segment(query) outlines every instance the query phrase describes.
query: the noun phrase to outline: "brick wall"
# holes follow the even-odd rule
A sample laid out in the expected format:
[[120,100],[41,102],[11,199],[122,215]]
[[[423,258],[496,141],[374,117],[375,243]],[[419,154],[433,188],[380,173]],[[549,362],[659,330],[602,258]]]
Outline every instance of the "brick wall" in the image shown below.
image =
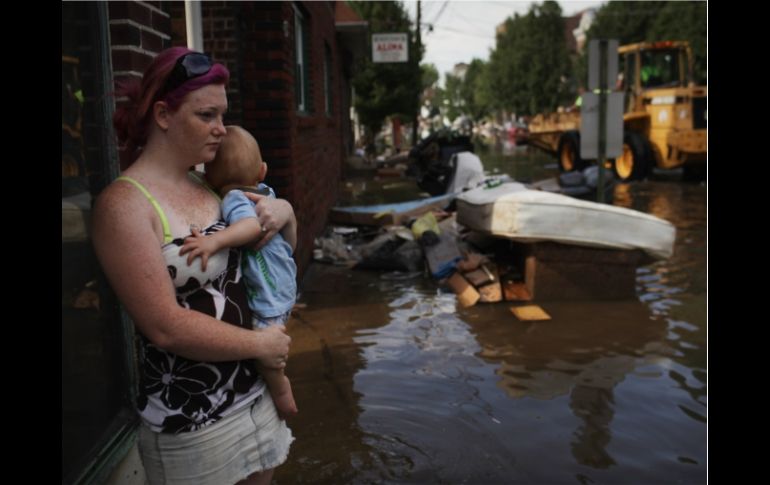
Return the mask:
[[[339,186],[343,156],[340,116],[347,116],[347,110],[343,113],[339,105],[341,98],[340,81],[342,77],[334,23],[334,14],[332,2],[305,2],[304,6],[309,32],[309,65],[311,114],[305,115],[298,114],[295,109],[293,75],[289,92],[290,117],[292,121],[291,140],[293,187],[292,199],[297,213],[299,229],[299,241],[297,253],[298,264],[304,269],[311,259],[314,238],[323,230],[329,210],[336,202]],[[332,108],[331,116],[326,115],[324,85],[324,58],[326,44],[331,54]],[[293,12],[290,12],[290,49],[288,60],[293,73]]]
[[[117,1],[108,3],[108,9],[112,65],[113,73],[115,82],[125,81],[132,78],[141,78],[143,72],[157,53],[171,46],[170,39],[171,25],[169,13],[160,9],[157,2],[129,2]],[[119,154],[121,167],[125,168],[124,152],[120,150]]]
[[134,77],[141,78],[142,72],[158,52],[171,46],[170,39],[171,25],[169,13],[162,10],[156,6],[157,2],[108,2],[113,71],[116,80]]

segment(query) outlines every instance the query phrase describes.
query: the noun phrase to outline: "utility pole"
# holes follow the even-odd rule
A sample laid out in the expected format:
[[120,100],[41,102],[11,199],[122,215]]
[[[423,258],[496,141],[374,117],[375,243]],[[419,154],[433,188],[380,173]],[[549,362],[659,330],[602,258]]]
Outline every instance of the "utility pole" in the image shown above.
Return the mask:
[[[416,19],[416,46],[414,56],[416,67],[419,71],[419,62],[418,58],[421,47],[421,1],[417,0]],[[414,120],[412,134],[412,147],[416,146],[418,142],[418,137],[420,113],[421,106],[420,105],[422,86],[421,82],[417,92],[417,108]]]

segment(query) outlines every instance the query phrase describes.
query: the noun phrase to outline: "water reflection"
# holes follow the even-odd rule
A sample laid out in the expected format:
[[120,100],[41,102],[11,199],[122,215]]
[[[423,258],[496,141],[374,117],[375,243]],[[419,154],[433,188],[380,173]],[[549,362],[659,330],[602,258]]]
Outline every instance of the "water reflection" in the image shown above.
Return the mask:
[[[505,324],[491,315],[481,315],[479,319],[468,319],[482,349],[479,355],[486,361],[500,365],[494,372],[501,378],[497,385],[515,399],[532,398],[551,401],[561,396],[569,396],[569,408],[580,421],[572,434],[571,452],[578,463],[595,468],[605,468],[616,463],[605,448],[611,439],[611,424],[614,414],[614,390],[647,354],[666,335],[666,323],[659,319],[651,319],[647,306],[635,301],[615,302],[549,302],[547,307],[552,321],[524,324],[512,321]],[[486,309],[478,310],[487,314]]]
[[507,174],[517,181],[524,183],[529,183],[558,175],[558,170],[555,159],[541,150],[527,145],[522,146],[511,146],[496,150],[480,146],[476,150],[483,163],[486,174]]
[[291,380],[300,412],[290,423],[296,440],[292,446],[290,463],[278,469],[276,480],[280,483],[351,483],[359,469],[370,469],[378,451],[367,444],[365,434],[358,425],[361,394],[354,389],[353,381],[355,376],[365,365],[361,347],[352,341],[364,322],[374,328],[386,323],[388,304],[365,284],[352,278],[358,274],[341,267],[312,266],[303,285],[301,300],[309,309],[296,311],[288,326],[292,341],[290,360],[286,373]]
[[[648,305],[654,314],[666,319],[668,324],[668,340],[677,361],[686,367],[683,371],[671,370],[671,379],[692,395],[693,400],[706,406],[706,269],[707,244],[706,193],[706,184],[663,181],[646,181],[641,183],[616,186],[615,204],[651,213],[672,222],[677,227],[677,236],[672,257],[637,270],[637,293],[641,301]],[[702,417],[703,411],[689,413]]]

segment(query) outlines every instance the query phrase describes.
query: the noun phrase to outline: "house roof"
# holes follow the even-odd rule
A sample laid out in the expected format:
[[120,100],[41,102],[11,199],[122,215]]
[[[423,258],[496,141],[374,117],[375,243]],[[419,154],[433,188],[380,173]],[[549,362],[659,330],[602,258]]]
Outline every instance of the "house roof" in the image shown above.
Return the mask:
[[368,23],[361,18],[345,1],[335,1],[335,25],[345,24],[346,25],[350,24],[353,25],[358,24],[367,25]]
[[335,29],[341,44],[350,51],[354,59],[360,59],[367,55],[368,31],[369,22],[365,21],[344,1],[335,1]]

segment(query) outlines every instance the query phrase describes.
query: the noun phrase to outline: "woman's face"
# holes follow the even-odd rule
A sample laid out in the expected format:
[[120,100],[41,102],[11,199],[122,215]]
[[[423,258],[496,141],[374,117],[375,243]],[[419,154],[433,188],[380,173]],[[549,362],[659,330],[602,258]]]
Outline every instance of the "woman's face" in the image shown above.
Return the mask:
[[184,152],[191,164],[205,163],[213,160],[226,131],[223,121],[223,117],[228,107],[224,85],[209,85],[189,93],[182,104],[176,112],[172,114],[172,121],[169,125],[168,135],[174,145]]

